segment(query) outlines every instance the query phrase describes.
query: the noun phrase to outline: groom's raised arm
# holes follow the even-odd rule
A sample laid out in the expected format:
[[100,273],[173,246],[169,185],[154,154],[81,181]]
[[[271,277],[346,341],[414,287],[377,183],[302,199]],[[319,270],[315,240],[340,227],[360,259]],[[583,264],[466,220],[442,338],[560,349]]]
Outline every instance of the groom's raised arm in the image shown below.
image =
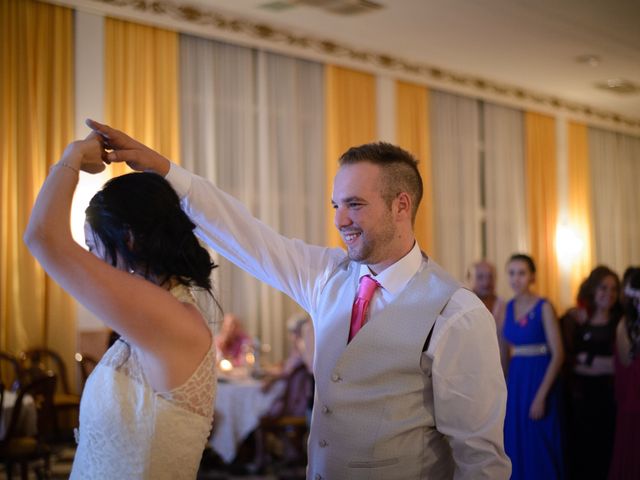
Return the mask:
[[151,171],[165,176],[182,200],[183,208],[198,228],[196,233],[215,250],[236,265],[262,281],[287,294],[309,312],[313,313],[314,307],[313,302],[326,280],[326,276],[346,257],[343,250],[310,245],[300,240],[284,237],[256,218],[251,213],[240,201],[220,189],[211,182],[172,163],[166,158],[120,131],[94,121],[86,123],[103,137],[106,147],[114,150],[106,156],[109,161],[126,162],[133,170]]

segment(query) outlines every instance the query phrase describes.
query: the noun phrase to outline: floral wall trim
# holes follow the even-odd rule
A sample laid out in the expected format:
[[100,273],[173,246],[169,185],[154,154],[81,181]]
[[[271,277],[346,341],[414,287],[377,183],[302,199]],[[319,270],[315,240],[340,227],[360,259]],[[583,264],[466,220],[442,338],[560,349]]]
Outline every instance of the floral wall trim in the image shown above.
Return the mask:
[[92,0],[96,2],[117,7],[130,8],[141,12],[170,17],[175,20],[212,28],[219,31],[244,35],[265,41],[279,43],[293,47],[312,50],[328,56],[347,59],[391,71],[401,72],[436,81],[473,89],[480,94],[485,93],[520,101],[527,101],[542,105],[633,128],[640,128],[640,120],[601,110],[586,105],[570,102],[553,96],[532,92],[522,88],[502,84],[479,77],[460,74],[420,63],[414,63],[398,57],[361,50],[329,40],[297,34],[259,22],[234,18],[200,7],[179,3],[169,0]]

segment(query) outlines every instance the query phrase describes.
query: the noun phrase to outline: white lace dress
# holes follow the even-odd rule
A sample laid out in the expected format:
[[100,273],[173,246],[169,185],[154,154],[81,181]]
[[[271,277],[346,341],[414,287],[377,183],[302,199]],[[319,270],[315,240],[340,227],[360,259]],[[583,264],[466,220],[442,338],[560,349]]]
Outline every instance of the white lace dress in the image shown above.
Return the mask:
[[[81,399],[78,446],[70,478],[79,480],[96,479],[149,479],[158,480],[195,479],[200,461],[212,424],[216,386],[215,342],[191,377],[182,386],[165,393],[156,393],[146,380],[136,349],[120,339],[105,354],[88,379]],[[171,291],[180,301],[196,304],[213,329],[212,309],[202,308],[191,290],[179,285]]]

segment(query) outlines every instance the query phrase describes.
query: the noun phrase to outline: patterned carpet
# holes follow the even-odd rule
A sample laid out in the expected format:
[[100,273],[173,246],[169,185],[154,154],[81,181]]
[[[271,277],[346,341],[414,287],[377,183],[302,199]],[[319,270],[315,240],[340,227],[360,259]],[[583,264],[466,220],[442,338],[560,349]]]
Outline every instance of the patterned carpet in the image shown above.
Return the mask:
[[198,475],[198,480],[233,480],[237,479],[254,480],[304,480],[306,475],[306,470],[305,466],[288,466],[275,463],[266,466],[262,472],[255,472],[255,469],[250,462],[236,461],[230,465],[224,465],[219,458],[210,450],[205,450]]
[[[301,466],[290,467],[278,465],[267,465],[264,472],[254,473],[251,464],[234,463],[228,466],[223,464],[216,455],[209,450],[205,450],[198,475],[197,480],[234,480],[238,479],[247,480],[305,480],[305,468]],[[71,446],[58,446],[53,449],[51,460],[51,480],[68,480],[75,452],[75,448]],[[4,465],[0,465],[0,480],[12,480],[21,478],[19,467],[14,467],[13,479],[8,479]],[[29,480],[37,480],[36,470],[42,470],[44,464],[34,462],[30,465],[29,474]]]
[[[68,480],[76,448],[63,446],[60,446],[53,449],[51,457],[51,480]],[[38,478],[36,472],[43,472],[44,468],[44,462],[39,462],[35,461],[29,464],[29,480]],[[0,465],[0,479],[7,480],[19,479],[21,470],[18,465],[14,466],[13,471],[12,479],[8,479],[4,464]]]

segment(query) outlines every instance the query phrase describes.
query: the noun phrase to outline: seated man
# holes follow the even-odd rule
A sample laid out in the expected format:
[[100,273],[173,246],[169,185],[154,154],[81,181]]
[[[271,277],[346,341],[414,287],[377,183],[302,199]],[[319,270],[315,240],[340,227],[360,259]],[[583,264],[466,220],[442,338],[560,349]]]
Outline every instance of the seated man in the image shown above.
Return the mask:
[[[256,465],[263,467],[267,464],[266,451],[266,433],[270,425],[285,429],[286,435],[279,434],[282,441],[282,456],[285,462],[294,464],[304,458],[304,435],[308,428],[308,417],[313,400],[314,388],[312,369],[314,347],[313,328],[312,321],[308,314],[303,312],[293,315],[289,320],[287,326],[289,337],[289,354],[283,365],[273,370],[263,382],[263,391],[269,391],[276,382],[284,383],[285,389],[282,395],[275,399],[262,421],[256,437]],[[277,420],[284,416],[293,424],[281,426]],[[305,418],[305,422],[301,423],[295,418]]]
[[[305,415],[307,406],[313,394],[312,368],[313,354],[313,328],[310,317],[305,313],[293,315],[288,322],[287,328],[289,335],[289,354],[282,367],[271,372],[263,382],[263,391],[268,391],[276,381],[284,381],[299,367],[304,365],[308,375],[301,378],[300,384],[297,389],[297,393],[300,397],[295,402],[295,412],[288,412],[301,416]],[[282,400],[277,400],[270,412],[278,411],[282,406],[278,403]]]

